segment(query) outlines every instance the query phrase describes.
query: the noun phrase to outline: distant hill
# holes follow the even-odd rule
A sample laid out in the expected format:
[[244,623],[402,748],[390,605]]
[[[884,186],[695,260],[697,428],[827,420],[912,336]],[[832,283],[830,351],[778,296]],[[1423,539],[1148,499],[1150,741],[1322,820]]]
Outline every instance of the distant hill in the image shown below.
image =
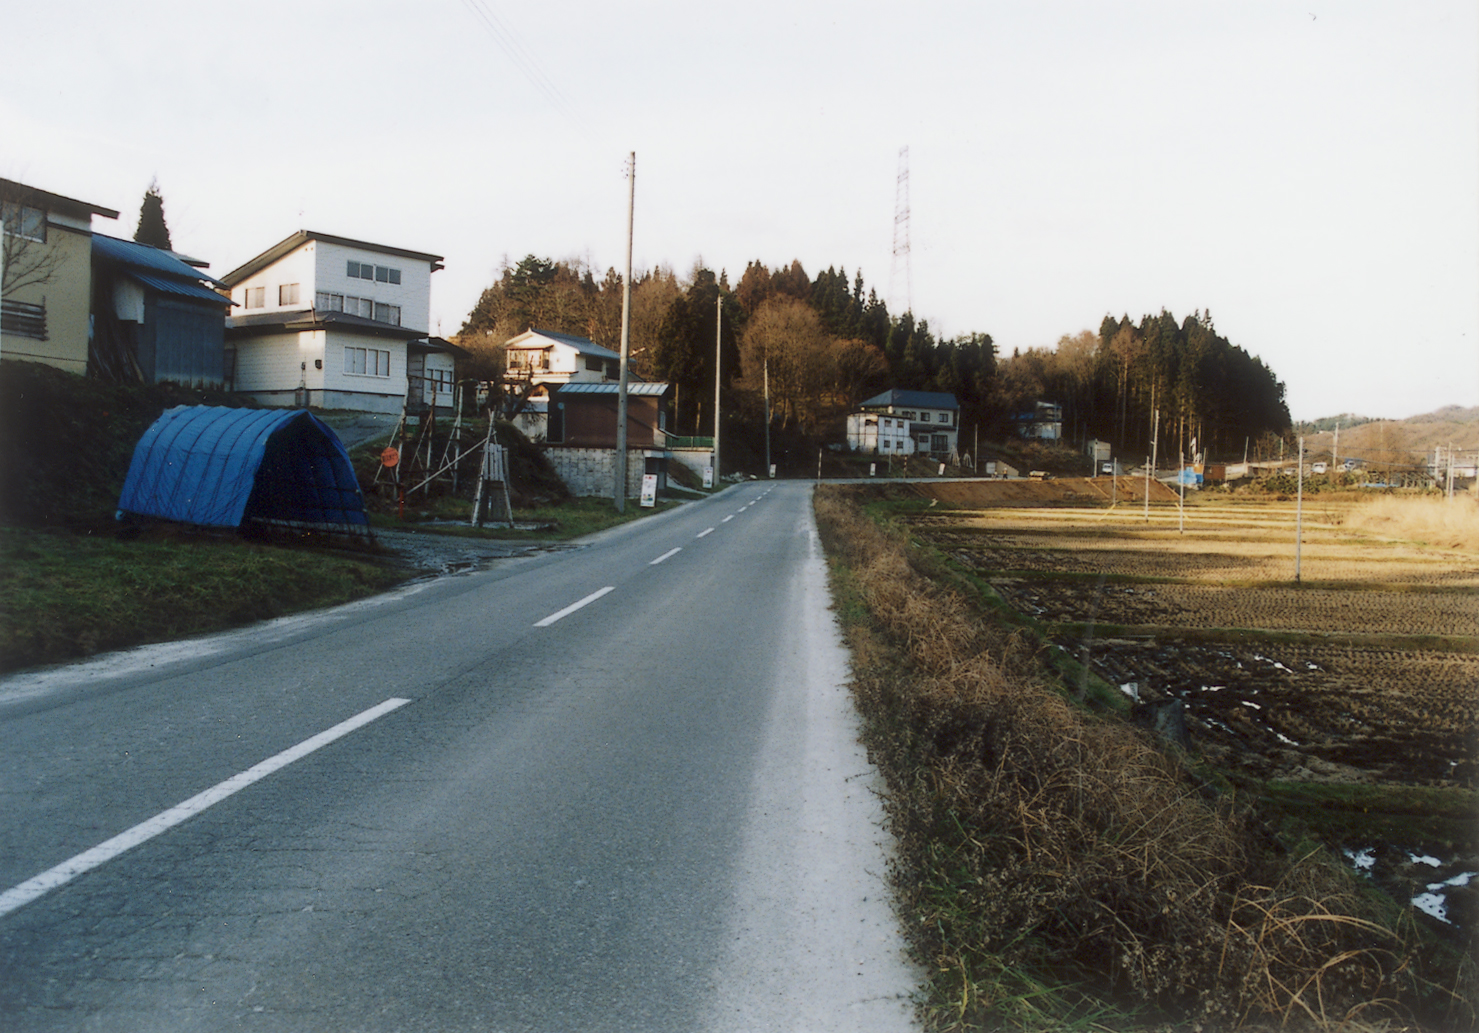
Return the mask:
[[1431,453],[1435,447],[1452,445],[1456,450],[1479,450],[1479,407],[1448,406],[1433,412],[1400,420],[1372,420],[1357,416],[1331,417],[1301,425],[1306,447],[1313,452],[1328,452],[1335,443],[1334,423],[1340,419],[1338,454],[1342,457],[1357,457],[1374,461],[1413,462]]

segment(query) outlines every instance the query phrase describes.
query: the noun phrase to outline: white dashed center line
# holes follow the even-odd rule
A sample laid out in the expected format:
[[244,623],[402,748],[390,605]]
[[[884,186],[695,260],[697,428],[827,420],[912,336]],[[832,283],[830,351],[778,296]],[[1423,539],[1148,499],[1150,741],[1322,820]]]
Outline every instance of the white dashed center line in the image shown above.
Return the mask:
[[651,561],[649,565],[657,565],[676,554],[682,551],[680,547],[675,547],[662,555]]
[[710,534],[715,530],[712,526],[697,534],[696,538],[702,538]]
[[558,611],[535,623],[534,627],[546,627],[575,612],[614,590],[614,586],[607,586]]

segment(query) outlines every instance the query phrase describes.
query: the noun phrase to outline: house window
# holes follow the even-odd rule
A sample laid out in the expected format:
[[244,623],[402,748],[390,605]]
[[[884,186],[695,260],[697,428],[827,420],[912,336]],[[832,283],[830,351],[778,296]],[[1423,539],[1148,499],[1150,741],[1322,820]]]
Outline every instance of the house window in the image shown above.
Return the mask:
[[245,307],[249,309],[265,307],[265,286],[259,286],[245,289]]
[[942,434],[937,434],[933,436],[933,451],[938,452],[943,452],[947,451],[948,445],[947,440],[947,436]]
[[601,358],[593,356],[586,356],[584,360],[585,368],[588,371],[601,372],[604,368],[604,364]]
[[7,300],[0,304],[0,329],[9,334],[41,340],[47,340],[45,303],[36,304]]
[[371,299],[355,297],[345,295],[344,300],[344,306],[343,311],[348,314],[359,316],[369,319],[374,319],[374,304]]
[[378,303],[374,303],[372,318],[380,322],[388,323],[399,326],[401,321],[401,310],[400,306]]
[[453,392],[453,371],[439,368],[432,368],[425,371],[425,388],[428,394],[435,393],[439,399],[450,399]]
[[906,420],[913,420],[915,417],[915,412],[906,410],[901,412],[902,418]]
[[386,350],[354,347],[346,347],[344,371],[347,374],[384,377],[390,377],[390,352]]
[[920,417],[921,422],[930,422],[931,418],[931,414],[928,412],[921,412]]
[[6,204],[0,217],[3,221],[4,232],[28,240],[40,243],[46,243],[46,212],[42,209],[24,205]]
[[315,299],[315,309],[323,311],[333,311],[340,312],[344,311],[344,295],[325,292],[316,292]]
[[347,260],[346,276],[352,279],[360,279],[397,285],[401,284],[401,270],[372,264],[355,260]]
[[297,283],[279,285],[279,298],[278,302],[279,306],[295,305],[299,303],[299,293],[300,285]]

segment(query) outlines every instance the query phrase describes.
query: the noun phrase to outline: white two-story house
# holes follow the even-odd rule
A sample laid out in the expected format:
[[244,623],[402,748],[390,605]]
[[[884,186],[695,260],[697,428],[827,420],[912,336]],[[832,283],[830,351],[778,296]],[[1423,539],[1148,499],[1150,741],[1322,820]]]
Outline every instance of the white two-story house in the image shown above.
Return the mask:
[[453,347],[429,334],[431,273],[443,268],[443,257],[305,230],[295,233],[222,277],[236,304],[226,330],[227,381],[231,388],[270,405],[399,412],[406,402],[450,404],[454,379]]
[[847,437],[849,450],[886,456],[920,453],[943,456],[956,451],[959,431],[959,403],[952,393],[900,390],[890,390],[863,402],[858,410],[847,417]]

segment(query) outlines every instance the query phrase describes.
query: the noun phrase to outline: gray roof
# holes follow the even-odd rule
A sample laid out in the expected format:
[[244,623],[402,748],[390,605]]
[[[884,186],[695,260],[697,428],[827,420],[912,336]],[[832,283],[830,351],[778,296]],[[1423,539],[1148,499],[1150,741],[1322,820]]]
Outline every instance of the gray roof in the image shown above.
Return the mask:
[[[527,333],[552,340],[572,347],[582,354],[609,360],[619,361],[620,357],[619,353],[600,345],[585,337],[534,328],[531,328]],[[521,343],[518,347],[525,346]]]
[[444,268],[442,256],[388,246],[307,230],[300,230],[225,275],[224,279],[228,285],[235,285],[311,240],[316,240],[362,250],[425,262],[429,264],[433,272]]
[[884,392],[862,403],[860,408],[870,408],[892,406],[908,406],[916,408],[922,408],[956,410],[960,408],[956,398],[952,393],[905,390],[896,389]]
[[94,214],[115,220],[119,217],[119,212],[114,210],[54,193],[4,178],[0,178],[0,197],[17,204],[41,208],[50,208],[75,218],[88,219]]
[[300,309],[248,314],[233,316],[226,330],[228,335],[252,335],[275,332],[296,332],[301,330],[325,328],[346,330],[370,335],[407,340],[428,339],[424,332],[343,312],[307,310]]

